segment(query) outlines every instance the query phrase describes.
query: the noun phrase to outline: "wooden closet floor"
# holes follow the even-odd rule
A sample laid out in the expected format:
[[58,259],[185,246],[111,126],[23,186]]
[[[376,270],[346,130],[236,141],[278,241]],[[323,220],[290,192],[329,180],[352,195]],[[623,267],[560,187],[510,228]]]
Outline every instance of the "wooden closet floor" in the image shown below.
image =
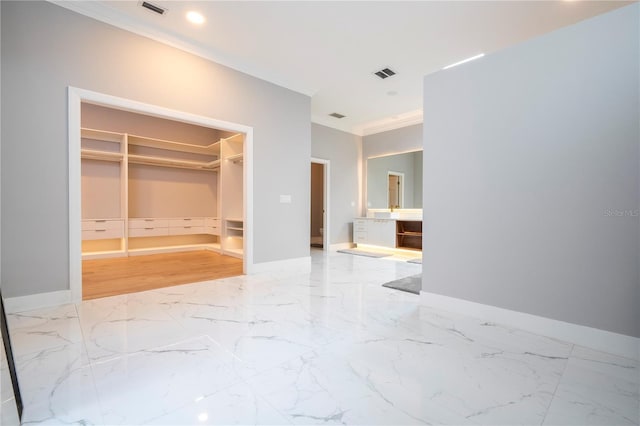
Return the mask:
[[84,260],[82,273],[83,285],[83,300],[156,289],[170,286],[197,282],[234,276],[242,274],[242,260],[232,257],[206,251],[185,252],[105,259]]

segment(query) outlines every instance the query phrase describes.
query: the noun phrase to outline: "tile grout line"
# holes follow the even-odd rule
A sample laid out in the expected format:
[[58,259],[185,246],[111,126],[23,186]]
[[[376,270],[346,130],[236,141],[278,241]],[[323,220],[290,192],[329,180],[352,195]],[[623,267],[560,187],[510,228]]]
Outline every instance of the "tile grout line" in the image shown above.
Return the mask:
[[99,412],[99,417],[102,423],[105,424],[103,415],[104,411],[102,400],[99,394],[95,377],[93,363],[90,357],[86,344],[86,338],[84,330],[80,318],[80,313],[78,308],[78,304],[74,303],[73,305],[75,310],[79,328],[82,338],[82,346],[86,355],[93,388],[96,398],[98,404]]
[[546,406],[545,414],[540,424],[544,426],[551,407],[552,406],[556,396],[556,394],[563,380],[564,376],[572,357],[574,350],[576,346],[575,344],[571,344],[571,348],[566,362],[553,392],[551,398],[547,407]]

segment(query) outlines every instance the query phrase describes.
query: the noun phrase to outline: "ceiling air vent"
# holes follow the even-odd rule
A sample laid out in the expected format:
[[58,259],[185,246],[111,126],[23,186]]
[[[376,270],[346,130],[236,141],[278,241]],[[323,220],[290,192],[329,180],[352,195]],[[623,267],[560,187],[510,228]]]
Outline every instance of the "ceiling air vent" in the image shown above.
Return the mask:
[[330,114],[329,115],[329,116],[339,119],[341,119],[345,117],[346,116],[335,112]]
[[144,2],[141,2],[141,6],[151,11],[161,15],[164,15],[166,11],[167,10],[163,8],[146,1],[142,1]]
[[394,71],[388,68],[386,68],[379,71],[373,73],[382,79],[385,79],[392,76],[396,74]]

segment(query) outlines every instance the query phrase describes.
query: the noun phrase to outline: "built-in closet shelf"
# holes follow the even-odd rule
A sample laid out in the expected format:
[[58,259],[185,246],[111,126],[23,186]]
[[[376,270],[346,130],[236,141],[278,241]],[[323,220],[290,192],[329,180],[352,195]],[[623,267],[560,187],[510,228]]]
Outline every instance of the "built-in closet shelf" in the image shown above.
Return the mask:
[[81,128],[81,137],[83,138],[116,143],[122,143],[124,138],[124,133],[119,133],[101,130],[86,128]]
[[243,161],[243,153],[238,153],[240,154],[231,155],[225,158],[228,160],[234,163],[242,163]]
[[225,219],[226,237],[243,237],[244,229],[244,223],[242,219],[232,218]]
[[220,160],[214,160],[209,162],[193,161],[151,156],[129,154],[128,157],[129,163],[148,165],[189,169],[208,171],[215,171],[219,169],[220,165]]
[[121,162],[125,156],[122,153],[118,152],[104,151],[85,149],[81,149],[81,158],[86,159],[106,161]]
[[160,149],[167,150],[207,155],[215,155],[219,157],[220,151],[220,140],[206,146],[184,143],[164,140],[132,135],[128,135],[128,142],[130,145],[134,145]]

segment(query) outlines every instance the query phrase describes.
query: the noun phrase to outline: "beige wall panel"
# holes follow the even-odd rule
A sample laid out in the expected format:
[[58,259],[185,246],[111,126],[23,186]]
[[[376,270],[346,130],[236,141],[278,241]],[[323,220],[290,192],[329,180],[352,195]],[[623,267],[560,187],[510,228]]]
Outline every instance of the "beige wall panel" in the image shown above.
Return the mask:
[[230,218],[239,219],[243,218],[243,163],[227,160],[228,157],[243,153],[243,145],[240,139],[234,137],[234,140],[222,141],[221,146],[221,165],[220,169],[221,177],[221,204],[222,218],[226,219]]
[[121,207],[120,188],[121,190],[120,173],[121,163],[90,160],[82,160],[82,219],[91,219],[120,218]]
[[162,217],[216,217],[217,207],[216,197],[218,173],[141,165],[129,165],[129,217],[133,218]]

